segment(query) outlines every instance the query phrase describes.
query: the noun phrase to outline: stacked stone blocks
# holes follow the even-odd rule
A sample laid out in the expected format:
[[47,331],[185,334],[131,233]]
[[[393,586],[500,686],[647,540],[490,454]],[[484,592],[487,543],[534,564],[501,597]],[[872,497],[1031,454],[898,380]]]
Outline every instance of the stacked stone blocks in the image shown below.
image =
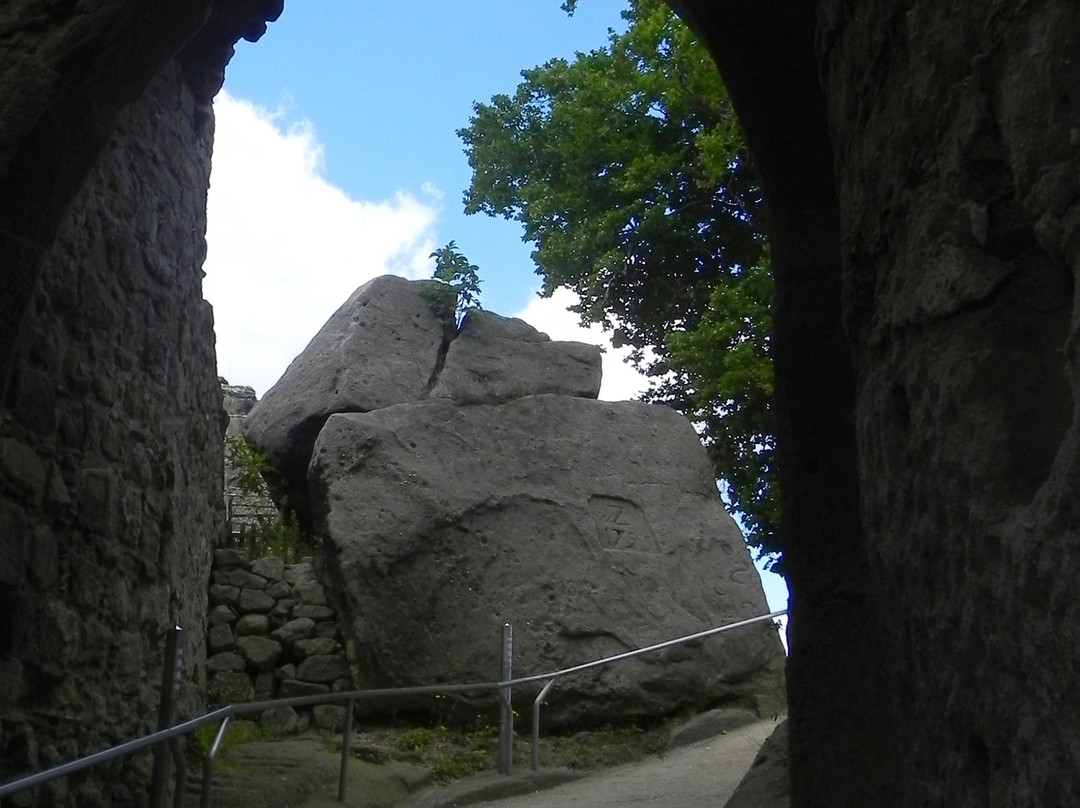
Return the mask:
[[[219,549],[214,552],[207,623],[208,702],[213,705],[342,692],[352,689],[350,672],[337,627],[334,610],[328,606],[325,591],[316,578],[308,559],[292,565],[272,556],[250,560],[246,554],[234,549]],[[331,730],[339,724],[345,709],[336,705],[320,705],[310,711],[275,708],[263,712],[259,720],[274,731],[284,734],[302,731],[312,724]]]

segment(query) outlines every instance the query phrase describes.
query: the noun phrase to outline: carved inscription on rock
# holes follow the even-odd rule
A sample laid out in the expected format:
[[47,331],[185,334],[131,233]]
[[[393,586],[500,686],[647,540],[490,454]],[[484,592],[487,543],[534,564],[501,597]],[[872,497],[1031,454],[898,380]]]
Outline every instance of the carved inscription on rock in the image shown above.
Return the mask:
[[612,552],[627,552],[651,554],[660,554],[660,546],[641,508],[633,502],[620,498],[601,495],[590,496],[589,505],[595,522],[597,539],[601,550]]

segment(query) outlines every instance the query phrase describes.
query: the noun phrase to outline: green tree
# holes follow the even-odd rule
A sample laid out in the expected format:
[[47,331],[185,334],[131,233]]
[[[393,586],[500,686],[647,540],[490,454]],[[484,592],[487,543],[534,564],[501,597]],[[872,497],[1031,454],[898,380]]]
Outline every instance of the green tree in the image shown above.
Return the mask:
[[612,332],[614,345],[630,345],[634,362],[657,378],[646,398],[675,406],[699,423],[729,508],[741,516],[751,546],[765,553],[777,552],[768,308],[772,286],[761,222],[761,197],[729,99],[709,54],[661,0],[629,0],[625,33],[610,32],[607,47],[525,71],[516,92],[476,104],[469,125],[459,131],[474,175],[464,198],[466,212],[501,216],[521,222],[547,296],[563,285],[579,294],[582,321],[600,323]]
[[428,296],[428,300],[437,315],[446,322],[452,321],[455,327],[459,329],[468,309],[480,308],[480,283],[478,266],[470,263],[465,255],[458,249],[455,241],[451,240],[447,245],[432,252],[429,257],[435,259],[436,266],[432,279],[442,282],[440,286],[433,287]]

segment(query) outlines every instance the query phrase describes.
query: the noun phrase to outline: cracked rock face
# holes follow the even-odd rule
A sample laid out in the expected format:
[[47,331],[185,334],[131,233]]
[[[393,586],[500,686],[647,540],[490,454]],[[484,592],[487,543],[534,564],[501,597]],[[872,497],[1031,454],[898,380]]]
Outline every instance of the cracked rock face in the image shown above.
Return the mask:
[[[310,475],[326,550],[322,573],[342,617],[359,686],[401,686],[442,681],[497,681],[500,668],[499,637],[505,621],[515,626],[515,674],[537,674],[611,655],[767,612],[762,590],[738,528],[722,508],[707,458],[688,420],[666,407],[630,402],[613,403],[556,395],[538,395],[499,405],[456,406],[449,401],[433,400],[329,418],[316,443]],[[765,710],[775,707],[784,658],[776,630],[762,624],[560,681],[545,709],[545,724],[596,724],[616,718],[653,717],[725,702]]]
[[596,398],[601,382],[600,348],[582,343],[553,341],[523,321],[484,312],[471,312],[460,332],[455,332],[434,314],[422,291],[431,281],[410,281],[394,276],[380,276],[361,286],[334,314],[248,416],[243,427],[246,438],[264,452],[281,478],[281,487],[306,523],[309,512],[306,473],[314,442],[325,421],[334,413],[365,412],[430,397],[450,399],[458,403],[495,403],[535,393],[547,392]]

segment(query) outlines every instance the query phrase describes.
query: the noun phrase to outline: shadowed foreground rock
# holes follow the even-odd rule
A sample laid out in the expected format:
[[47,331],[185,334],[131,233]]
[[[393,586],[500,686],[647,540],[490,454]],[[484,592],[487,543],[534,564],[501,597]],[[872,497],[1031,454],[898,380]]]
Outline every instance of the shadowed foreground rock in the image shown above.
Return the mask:
[[[322,573],[348,626],[347,641],[362,685],[405,685],[439,681],[491,681],[499,676],[499,634],[504,621],[515,625],[516,672],[523,675],[564,667],[767,612],[766,602],[740,533],[720,504],[706,456],[689,422],[668,408],[631,402],[612,403],[544,394],[501,405],[457,407],[443,400],[396,406],[370,413],[332,416],[319,436],[311,466],[311,488],[319,503],[319,523],[328,550]],[[677,709],[730,702],[771,709],[778,700],[784,655],[775,629],[763,624],[561,682],[550,698],[545,720],[566,723],[665,715]]]

